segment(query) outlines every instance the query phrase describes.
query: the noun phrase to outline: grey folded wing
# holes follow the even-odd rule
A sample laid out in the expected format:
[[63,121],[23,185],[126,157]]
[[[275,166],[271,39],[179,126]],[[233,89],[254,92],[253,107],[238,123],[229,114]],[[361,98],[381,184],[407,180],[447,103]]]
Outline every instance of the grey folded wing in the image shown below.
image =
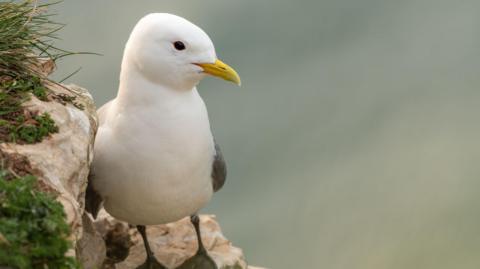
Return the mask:
[[211,175],[212,179],[212,183],[214,192],[216,192],[222,188],[226,180],[227,171],[226,168],[226,164],[224,160],[223,155],[218,144],[215,141],[215,154],[213,162]]

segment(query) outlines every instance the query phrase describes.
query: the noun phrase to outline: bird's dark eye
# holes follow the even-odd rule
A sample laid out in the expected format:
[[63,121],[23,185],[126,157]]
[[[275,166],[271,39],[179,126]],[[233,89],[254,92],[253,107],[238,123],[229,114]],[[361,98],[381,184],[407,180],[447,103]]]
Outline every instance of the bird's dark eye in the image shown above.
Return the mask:
[[173,44],[175,48],[176,49],[180,51],[185,49],[186,47],[184,43],[180,41],[177,41],[173,43]]

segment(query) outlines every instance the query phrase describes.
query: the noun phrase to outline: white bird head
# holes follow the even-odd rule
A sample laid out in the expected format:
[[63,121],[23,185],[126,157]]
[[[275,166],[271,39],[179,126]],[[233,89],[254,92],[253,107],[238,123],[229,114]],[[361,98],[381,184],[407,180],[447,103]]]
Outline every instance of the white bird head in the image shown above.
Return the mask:
[[208,74],[228,80],[240,85],[240,78],[234,69],[217,59],[214,46],[210,38],[202,29],[185,19],[171,14],[163,13],[152,13],[142,18],[137,24],[131,34],[126,46],[124,58],[125,65],[133,65],[146,78],[154,83],[163,85],[176,90],[190,90],[203,78]]

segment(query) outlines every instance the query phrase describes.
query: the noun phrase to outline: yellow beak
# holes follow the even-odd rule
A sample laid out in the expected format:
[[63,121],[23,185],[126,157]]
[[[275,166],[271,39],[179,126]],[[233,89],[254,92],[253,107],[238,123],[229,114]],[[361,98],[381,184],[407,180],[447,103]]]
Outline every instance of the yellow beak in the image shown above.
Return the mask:
[[238,74],[233,68],[228,65],[217,59],[215,63],[211,64],[212,63],[199,63],[195,64],[203,68],[204,72],[213,76],[221,78],[225,80],[230,81],[240,86],[241,84],[241,80]]

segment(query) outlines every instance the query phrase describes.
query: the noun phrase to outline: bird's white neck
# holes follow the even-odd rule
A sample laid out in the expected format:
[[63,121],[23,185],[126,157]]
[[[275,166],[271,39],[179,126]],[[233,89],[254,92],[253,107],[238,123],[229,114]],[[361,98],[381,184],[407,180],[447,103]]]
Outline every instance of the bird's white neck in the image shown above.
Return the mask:
[[133,108],[139,106],[146,107],[144,106],[163,104],[161,105],[174,106],[178,103],[197,95],[198,93],[194,84],[188,89],[180,90],[182,89],[173,89],[148,79],[134,66],[124,62],[122,67],[120,78],[120,83],[116,101],[120,106]]

